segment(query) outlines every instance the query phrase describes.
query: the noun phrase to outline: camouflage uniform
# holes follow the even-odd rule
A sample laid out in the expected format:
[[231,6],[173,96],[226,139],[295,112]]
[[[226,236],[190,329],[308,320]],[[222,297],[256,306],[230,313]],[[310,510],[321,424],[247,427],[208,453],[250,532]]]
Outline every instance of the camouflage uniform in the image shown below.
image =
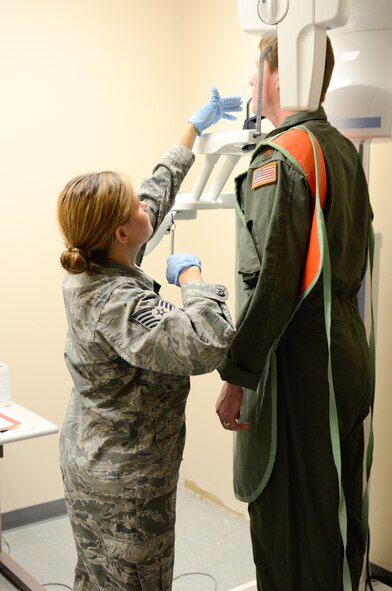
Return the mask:
[[[69,327],[65,351],[65,357],[74,385],[61,436],[61,462],[67,507],[73,528],[78,554],[74,590],[167,591],[171,589],[174,551],[175,498],[178,475],[185,439],[185,406],[189,388],[189,375],[210,372],[218,366],[233,335],[233,328],[226,304],[227,290],[224,286],[201,283],[187,283],[182,288],[183,310],[160,298],[158,285],[138,267],[130,268],[107,262],[100,273],[65,276],[63,291]],[[156,168],[152,177],[144,180],[140,197],[147,202],[153,226],[157,227],[172,204],[183,178],[193,161],[194,155],[184,146],[174,146]]]

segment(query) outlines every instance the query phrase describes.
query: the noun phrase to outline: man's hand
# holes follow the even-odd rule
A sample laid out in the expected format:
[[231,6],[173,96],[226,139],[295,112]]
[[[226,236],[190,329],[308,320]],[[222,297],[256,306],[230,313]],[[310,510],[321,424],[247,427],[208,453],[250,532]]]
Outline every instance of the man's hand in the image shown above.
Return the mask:
[[241,386],[231,384],[227,382],[224,382],[219,396],[216,403],[216,412],[224,429],[234,431],[242,431],[250,428],[250,423],[239,423],[238,420],[240,417],[240,410],[242,401],[243,393]]

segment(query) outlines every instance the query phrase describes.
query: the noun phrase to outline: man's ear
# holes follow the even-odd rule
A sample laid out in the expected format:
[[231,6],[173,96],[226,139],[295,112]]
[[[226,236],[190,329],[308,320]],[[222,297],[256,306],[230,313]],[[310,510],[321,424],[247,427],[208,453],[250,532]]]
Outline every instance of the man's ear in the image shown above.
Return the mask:
[[118,242],[122,244],[126,244],[128,241],[128,235],[124,228],[124,226],[120,226],[115,229],[115,237]]

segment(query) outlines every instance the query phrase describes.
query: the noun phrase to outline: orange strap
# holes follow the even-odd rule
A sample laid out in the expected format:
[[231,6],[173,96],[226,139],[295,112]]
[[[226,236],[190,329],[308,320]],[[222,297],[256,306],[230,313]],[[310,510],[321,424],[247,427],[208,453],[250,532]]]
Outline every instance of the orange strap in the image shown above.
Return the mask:
[[[298,163],[304,172],[310,187],[313,198],[315,199],[316,191],[316,181],[315,166],[312,143],[309,136],[305,131],[298,129],[292,129],[272,139],[272,142],[279,145],[293,157]],[[301,283],[300,294],[304,293],[316,276],[320,265],[320,248],[316,215],[316,210],[314,210],[307,257]],[[318,155],[318,170],[320,186],[319,189],[321,209],[325,205],[327,181],[325,162],[321,148],[319,143],[316,138],[316,143]]]

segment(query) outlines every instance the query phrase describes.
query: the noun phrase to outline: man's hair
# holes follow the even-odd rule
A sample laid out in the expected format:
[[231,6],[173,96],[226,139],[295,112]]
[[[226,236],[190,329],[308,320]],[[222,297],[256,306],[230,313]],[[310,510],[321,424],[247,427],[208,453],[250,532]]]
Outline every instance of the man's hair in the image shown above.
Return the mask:
[[[333,72],[335,61],[332,45],[330,39],[327,34],[326,39],[326,51],[325,62],[324,75],[320,99],[320,105],[324,102]],[[259,48],[261,52],[267,47],[269,46],[273,49],[266,57],[269,67],[271,71],[275,71],[279,68],[278,61],[278,44],[277,37],[273,36],[263,36],[260,41]]]

